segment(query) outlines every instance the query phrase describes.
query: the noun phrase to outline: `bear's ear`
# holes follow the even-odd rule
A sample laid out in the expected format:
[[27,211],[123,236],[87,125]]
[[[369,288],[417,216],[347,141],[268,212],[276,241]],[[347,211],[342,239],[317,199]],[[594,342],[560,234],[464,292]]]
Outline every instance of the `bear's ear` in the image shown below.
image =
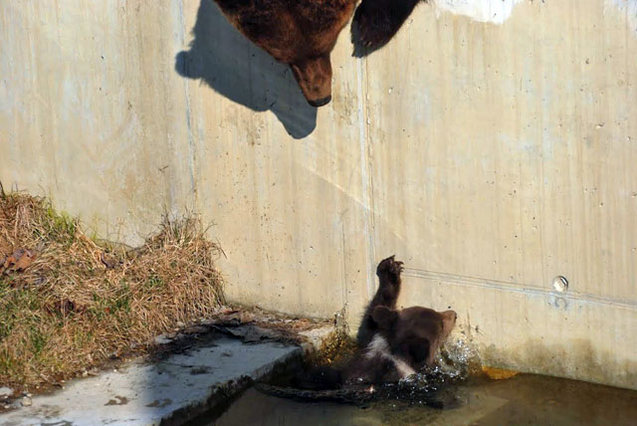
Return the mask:
[[397,311],[390,309],[385,306],[376,306],[373,310],[371,315],[373,320],[377,323],[380,329],[388,330],[392,328],[398,317]]

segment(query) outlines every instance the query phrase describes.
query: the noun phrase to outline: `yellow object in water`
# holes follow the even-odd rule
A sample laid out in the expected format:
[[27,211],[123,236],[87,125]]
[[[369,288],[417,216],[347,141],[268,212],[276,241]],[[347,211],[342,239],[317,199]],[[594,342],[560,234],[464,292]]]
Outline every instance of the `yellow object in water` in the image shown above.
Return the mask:
[[482,370],[490,379],[495,380],[499,380],[508,379],[517,375],[519,372],[511,370],[502,369],[484,366],[483,365]]

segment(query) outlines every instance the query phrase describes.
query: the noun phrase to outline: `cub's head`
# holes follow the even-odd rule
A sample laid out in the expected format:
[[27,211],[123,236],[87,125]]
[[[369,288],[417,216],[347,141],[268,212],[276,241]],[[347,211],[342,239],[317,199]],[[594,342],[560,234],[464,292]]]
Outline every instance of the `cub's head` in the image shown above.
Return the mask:
[[392,355],[398,357],[410,365],[415,371],[427,365],[431,365],[438,349],[445,340],[455,325],[457,314],[451,310],[439,312],[423,307],[412,307],[401,310],[393,310],[383,306],[377,306],[372,312],[372,318],[378,326],[378,331],[387,342]]

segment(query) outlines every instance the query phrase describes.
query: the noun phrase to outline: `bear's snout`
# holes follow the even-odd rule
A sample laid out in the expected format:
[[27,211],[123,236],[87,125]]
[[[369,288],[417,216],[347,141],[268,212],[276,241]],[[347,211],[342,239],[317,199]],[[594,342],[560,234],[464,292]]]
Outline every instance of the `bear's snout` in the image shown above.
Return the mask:
[[304,96],[310,105],[317,107],[325,105],[331,101],[331,89],[332,69],[329,55],[322,56],[299,62],[292,63],[291,68]]
[[331,101],[331,95],[321,99],[315,100],[309,100],[308,98],[308,102],[311,106],[315,107],[319,107],[323,106],[327,104]]

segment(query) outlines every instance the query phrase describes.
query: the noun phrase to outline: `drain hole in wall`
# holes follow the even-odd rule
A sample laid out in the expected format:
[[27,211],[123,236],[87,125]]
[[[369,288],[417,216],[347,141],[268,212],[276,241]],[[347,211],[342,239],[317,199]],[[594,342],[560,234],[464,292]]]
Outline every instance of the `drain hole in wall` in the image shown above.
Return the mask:
[[553,287],[556,291],[561,292],[565,292],[568,288],[569,283],[565,276],[557,275],[553,280]]

